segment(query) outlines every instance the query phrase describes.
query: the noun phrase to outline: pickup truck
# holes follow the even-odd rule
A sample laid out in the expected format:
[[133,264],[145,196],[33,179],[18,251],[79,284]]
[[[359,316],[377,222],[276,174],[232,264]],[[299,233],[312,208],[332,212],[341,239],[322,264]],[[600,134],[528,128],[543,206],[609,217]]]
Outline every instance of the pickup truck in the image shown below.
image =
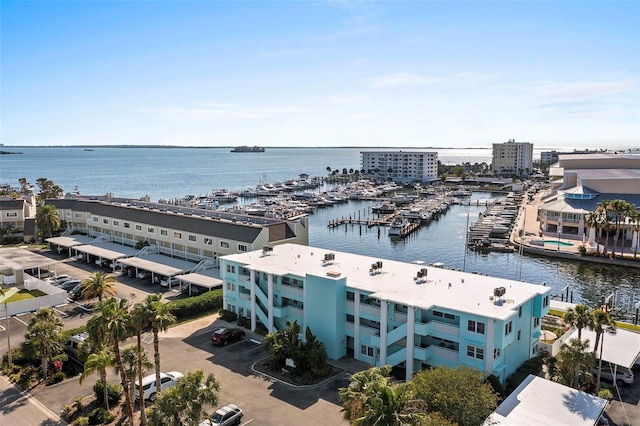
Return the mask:
[[218,409],[208,418],[202,421],[198,426],[223,426],[236,425],[240,424],[244,413],[241,409],[234,404],[229,404],[225,406]]

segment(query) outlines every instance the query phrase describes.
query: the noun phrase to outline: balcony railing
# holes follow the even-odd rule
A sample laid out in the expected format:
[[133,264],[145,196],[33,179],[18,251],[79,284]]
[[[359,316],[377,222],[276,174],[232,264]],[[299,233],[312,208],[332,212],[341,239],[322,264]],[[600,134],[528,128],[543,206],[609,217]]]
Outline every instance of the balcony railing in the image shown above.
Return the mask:
[[402,322],[406,322],[407,320],[407,314],[402,312],[394,312],[393,318],[395,321]]
[[355,311],[355,305],[354,301],[348,301],[350,300],[346,301],[346,309],[350,311]]
[[381,310],[379,306],[372,305],[364,303],[360,305],[360,312],[379,317],[380,315]]
[[303,289],[298,287],[282,284],[282,293],[285,294],[292,295],[300,297],[303,297]]
[[436,331],[446,334],[447,334],[455,336],[459,336],[460,332],[459,327],[455,325],[436,321],[432,321],[433,323],[433,330]]
[[368,336],[372,336],[379,335],[379,329],[361,325],[360,328],[360,334],[363,335]]

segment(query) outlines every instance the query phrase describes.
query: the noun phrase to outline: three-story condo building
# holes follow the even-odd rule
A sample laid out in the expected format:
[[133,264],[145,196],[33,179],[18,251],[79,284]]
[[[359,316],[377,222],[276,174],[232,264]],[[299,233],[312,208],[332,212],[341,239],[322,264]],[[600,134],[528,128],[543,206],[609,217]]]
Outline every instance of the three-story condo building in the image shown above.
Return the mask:
[[376,365],[390,365],[405,369],[408,380],[414,372],[430,366],[449,366],[468,365],[504,380],[526,360],[536,355],[541,319],[549,310],[551,289],[544,286],[415,264],[393,261],[293,244],[266,246],[261,250],[222,257],[221,276],[224,282],[224,308],[251,319],[252,331],[260,323],[270,331],[284,328],[288,321],[297,320],[303,330],[307,327],[324,342],[330,359],[348,356]]

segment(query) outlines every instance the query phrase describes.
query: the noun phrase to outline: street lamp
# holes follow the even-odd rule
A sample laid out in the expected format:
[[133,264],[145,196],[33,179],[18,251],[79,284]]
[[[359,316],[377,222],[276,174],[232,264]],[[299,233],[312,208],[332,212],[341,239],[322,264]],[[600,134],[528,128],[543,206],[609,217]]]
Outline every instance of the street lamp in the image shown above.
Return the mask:
[[559,251],[560,243],[561,232],[559,230],[558,232],[558,238],[557,247],[557,251]]

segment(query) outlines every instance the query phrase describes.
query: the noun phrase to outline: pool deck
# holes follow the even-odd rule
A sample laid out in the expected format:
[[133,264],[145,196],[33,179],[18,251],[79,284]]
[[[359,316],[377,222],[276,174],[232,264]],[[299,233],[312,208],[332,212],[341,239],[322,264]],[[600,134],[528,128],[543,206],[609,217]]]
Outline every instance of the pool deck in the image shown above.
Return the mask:
[[[517,248],[522,244],[524,251],[551,257],[573,258],[574,257],[582,261],[596,262],[601,263],[613,263],[625,266],[640,268],[640,262],[633,260],[633,250],[629,250],[625,249],[624,260],[620,259],[609,259],[603,256],[584,256],[580,255],[579,246],[588,242],[586,237],[581,240],[562,238],[555,238],[549,235],[543,236],[541,233],[541,225],[538,219],[538,208],[542,203],[540,195],[535,197],[533,201],[524,200],[520,207],[520,210],[514,227],[510,236],[510,242]],[[544,240],[550,241],[554,240],[572,245],[543,244]],[[607,253],[613,252],[613,245],[607,245]]]

